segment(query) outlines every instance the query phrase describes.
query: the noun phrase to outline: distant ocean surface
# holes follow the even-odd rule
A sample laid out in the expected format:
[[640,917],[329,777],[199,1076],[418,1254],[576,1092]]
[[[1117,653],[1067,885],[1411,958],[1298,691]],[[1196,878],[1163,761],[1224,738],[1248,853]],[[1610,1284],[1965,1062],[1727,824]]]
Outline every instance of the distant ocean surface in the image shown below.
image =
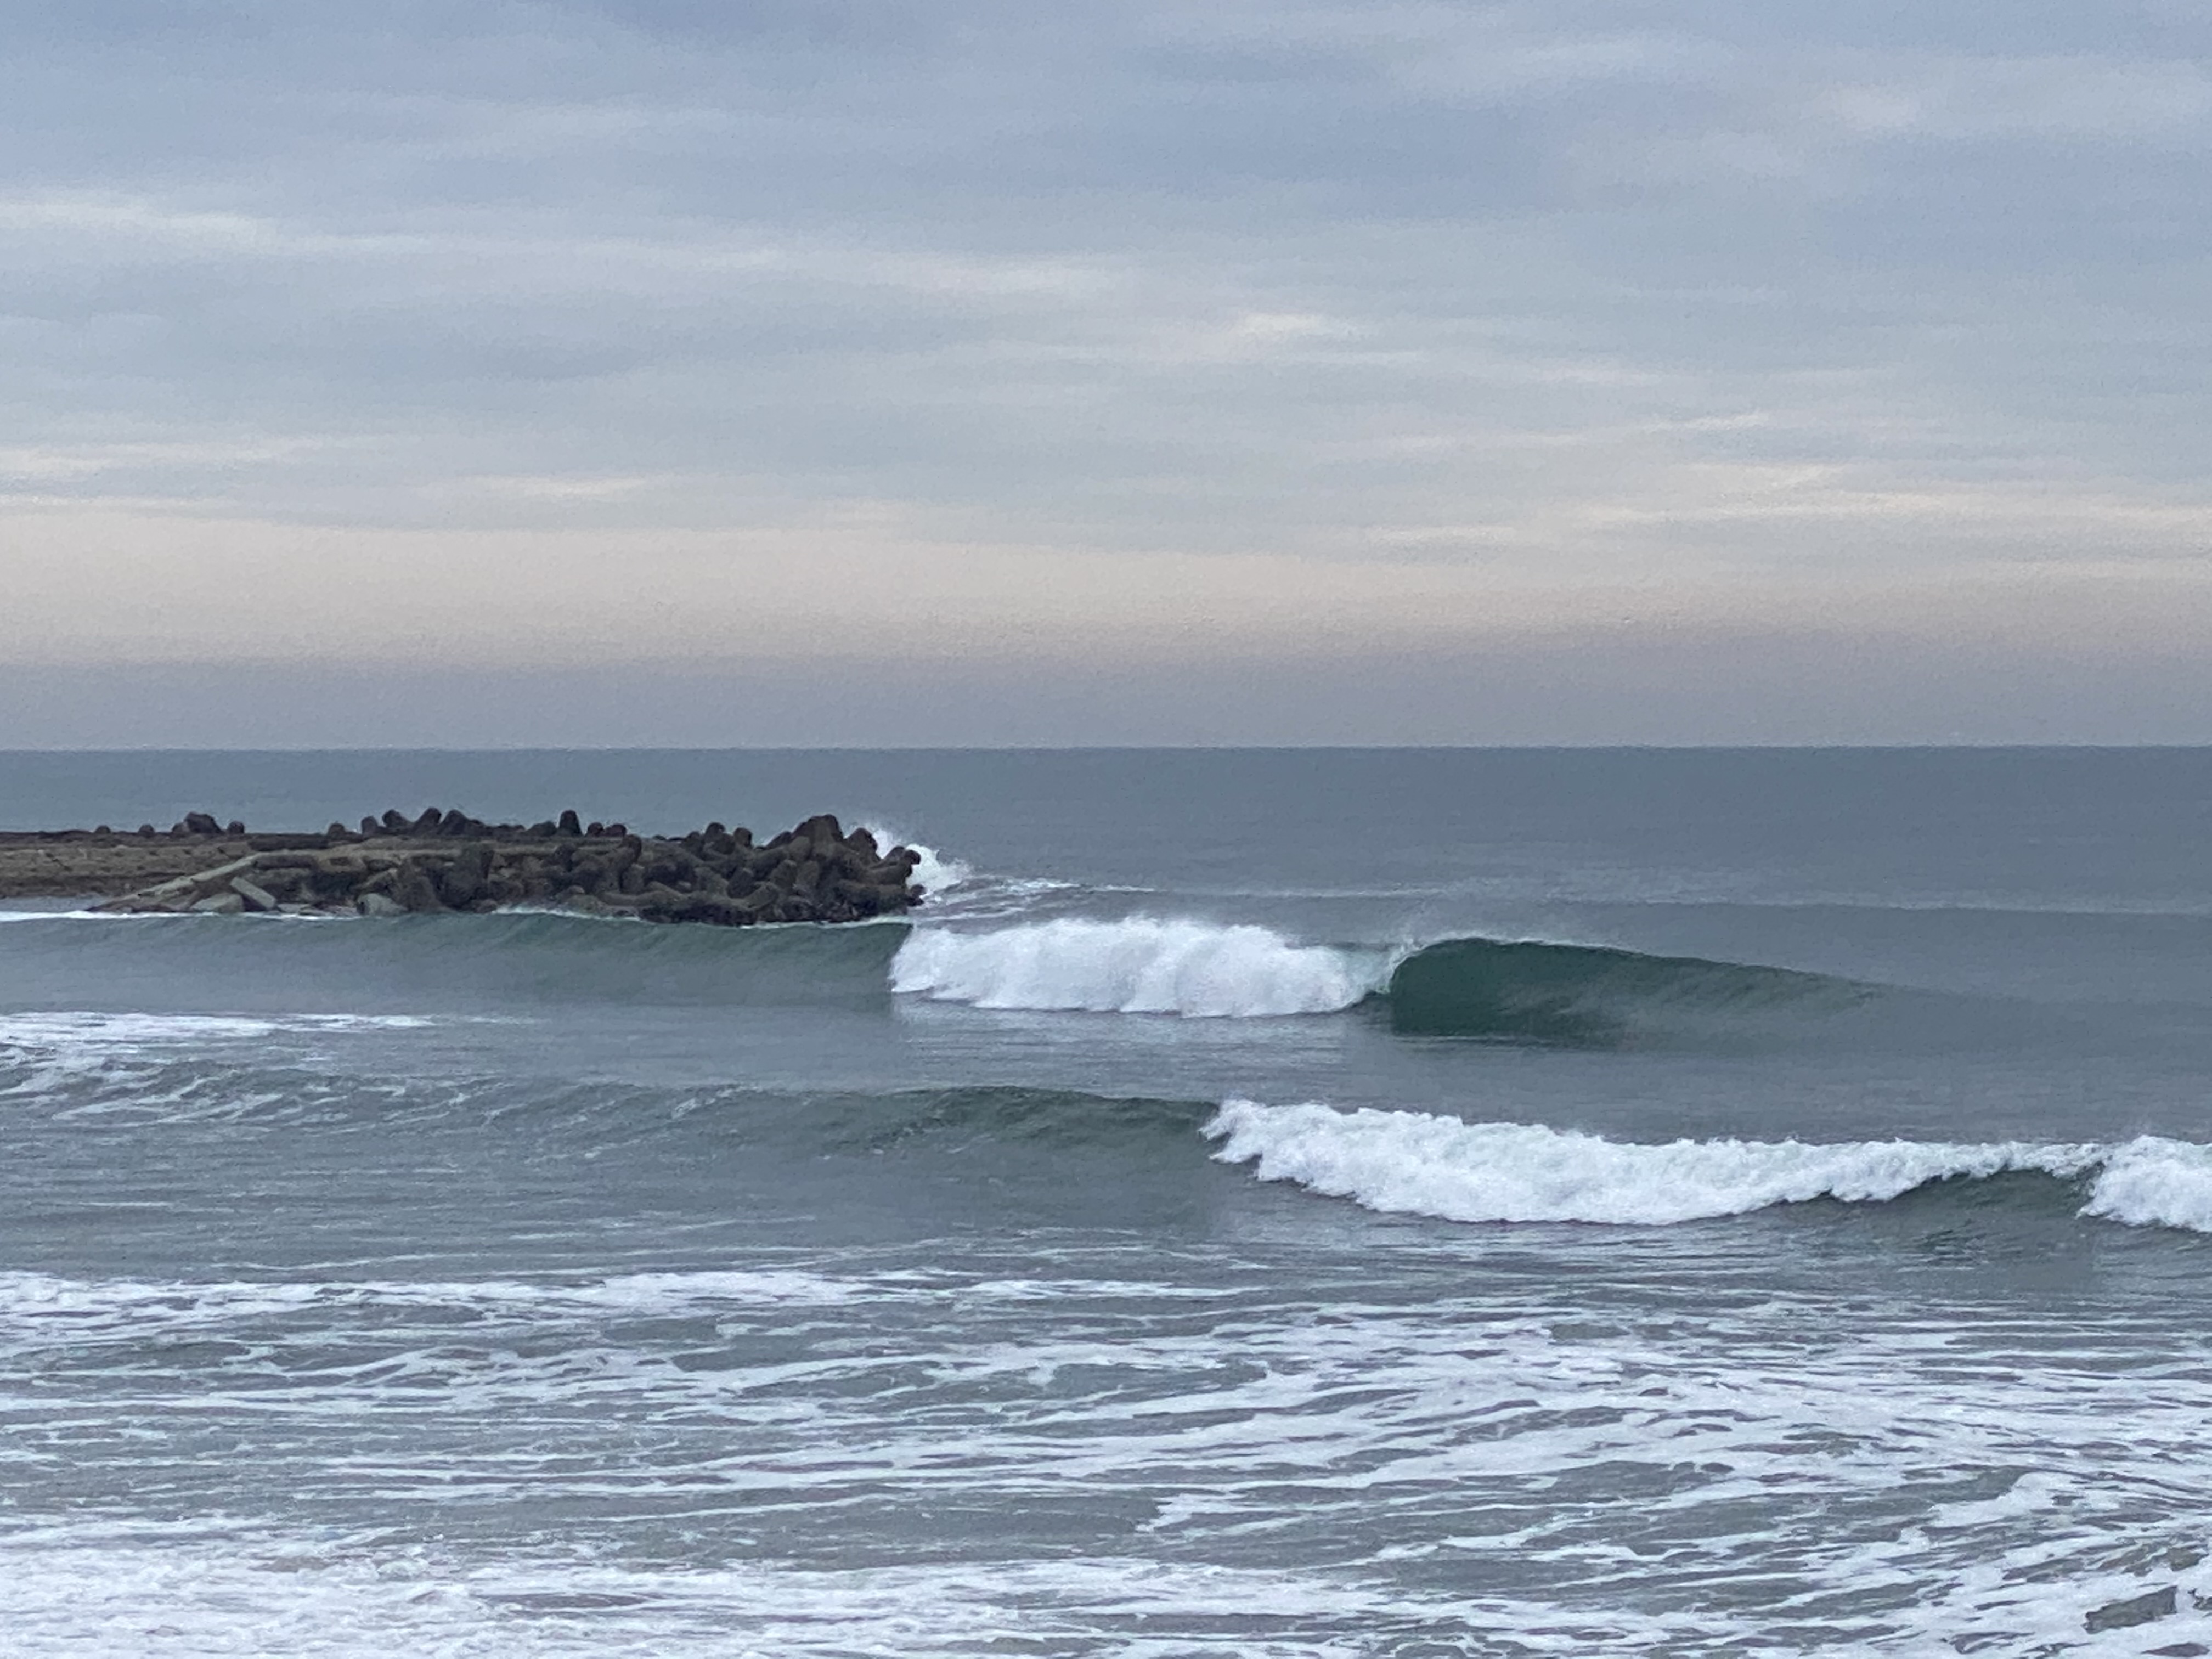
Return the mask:
[[527,822],[562,809],[678,834],[714,817],[768,833],[822,810],[927,848],[931,899],[909,923],[728,930],[522,915],[367,920],[92,917],[26,902],[0,909],[0,1655],[1308,1656],[2206,1654],[2212,1634],[2212,750],[1125,751],[0,755],[0,828],[171,823],[189,809],[292,830],[433,805]]

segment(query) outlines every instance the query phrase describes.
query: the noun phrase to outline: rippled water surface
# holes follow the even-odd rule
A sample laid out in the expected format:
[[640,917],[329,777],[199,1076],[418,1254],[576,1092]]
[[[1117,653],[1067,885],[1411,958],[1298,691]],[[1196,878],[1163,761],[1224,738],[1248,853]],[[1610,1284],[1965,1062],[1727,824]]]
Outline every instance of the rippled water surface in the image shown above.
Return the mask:
[[6,1654],[1597,1655],[2212,1653],[2212,755],[2192,751],[1108,753],[0,757],[0,806],[15,824],[237,816],[273,829],[433,803],[530,818],[562,807],[677,831],[714,817],[767,829],[825,808],[927,844],[937,891],[911,925],[720,931],[522,915],[350,922],[217,917],[101,919],[30,903],[0,913],[0,1644]]

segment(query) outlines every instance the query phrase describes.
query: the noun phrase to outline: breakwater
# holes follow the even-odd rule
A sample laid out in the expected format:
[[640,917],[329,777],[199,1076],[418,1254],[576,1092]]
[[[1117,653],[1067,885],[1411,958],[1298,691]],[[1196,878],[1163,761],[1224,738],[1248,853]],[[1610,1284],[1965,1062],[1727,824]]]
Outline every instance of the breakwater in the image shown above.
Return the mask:
[[883,849],[866,828],[847,831],[832,815],[818,815],[757,844],[750,830],[714,823],[676,838],[634,834],[623,823],[585,823],[574,810],[530,825],[485,823],[456,809],[430,809],[411,818],[396,810],[316,833],[258,833],[196,811],[163,832],[153,828],[0,833],[0,897],[87,897],[112,913],[370,915],[540,907],[644,920],[737,926],[775,922],[849,922],[908,911],[924,896],[912,878],[921,854],[902,846]]

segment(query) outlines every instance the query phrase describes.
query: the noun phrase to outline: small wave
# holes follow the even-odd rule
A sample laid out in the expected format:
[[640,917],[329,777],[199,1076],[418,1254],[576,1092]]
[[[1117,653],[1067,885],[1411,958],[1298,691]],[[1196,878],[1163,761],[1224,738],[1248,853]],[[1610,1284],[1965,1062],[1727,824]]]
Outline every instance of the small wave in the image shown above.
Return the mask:
[[1331,1012],[1351,1007],[1377,989],[1389,969],[1387,954],[1294,944],[1263,927],[1136,918],[1115,921],[1065,919],[985,931],[918,928],[905,939],[891,966],[894,991],[988,1009],[1169,1014],[1191,1018],[1260,1018]]
[[1883,1202],[1934,1182],[2030,1171],[2067,1181],[2092,1177],[2081,1215],[2212,1233],[2212,1148],[2148,1135],[2112,1146],[2081,1143],[1864,1141],[1832,1144],[1730,1139],[1638,1145],[1535,1125],[1471,1121],[1430,1114],[1369,1109],[1345,1112],[1316,1103],[1280,1107],[1232,1099],[1204,1127],[1223,1163],[1250,1163],[1260,1180],[1288,1182],[1377,1211],[1461,1221],[1661,1225],[1747,1213],[1774,1206],[1826,1199],[1847,1202]]
[[79,1050],[99,1053],[264,1038],[282,1033],[313,1033],[424,1028],[434,1023],[428,1017],[409,1015],[314,1014],[243,1016],[64,1011],[0,1014],[0,1048],[54,1054]]
[[21,1329],[57,1333],[103,1328],[112,1320],[119,1334],[138,1334],[151,1328],[236,1322],[339,1307],[458,1309],[480,1313],[537,1309],[644,1316],[682,1313],[696,1307],[787,1304],[826,1306],[873,1295],[899,1294],[908,1287],[895,1279],[873,1284],[802,1271],[769,1270],[632,1273],[571,1283],[505,1280],[455,1281],[208,1282],[71,1279],[37,1272],[0,1272],[0,1333],[23,1321]]
[[971,1273],[917,1269],[855,1275],[791,1267],[634,1273],[569,1281],[512,1279],[461,1280],[193,1281],[72,1279],[34,1271],[0,1271],[0,1346],[140,1340],[155,1332],[246,1324],[339,1311],[462,1313],[482,1318],[601,1320],[666,1317],[756,1309],[845,1306],[866,1303],[927,1303],[1140,1297],[1207,1300],[1224,1294],[1216,1289],[1102,1277],[1006,1279]]

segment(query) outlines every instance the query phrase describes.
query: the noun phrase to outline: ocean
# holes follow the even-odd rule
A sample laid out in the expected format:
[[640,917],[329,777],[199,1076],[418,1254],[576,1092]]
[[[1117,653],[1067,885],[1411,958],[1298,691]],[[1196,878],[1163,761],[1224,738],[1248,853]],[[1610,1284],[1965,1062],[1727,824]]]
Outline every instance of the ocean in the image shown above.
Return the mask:
[[434,805],[527,822],[562,809],[678,834],[714,817],[766,833],[823,810],[925,848],[929,901],[908,922],[725,930],[523,914],[371,920],[92,916],[27,901],[0,912],[0,1644],[11,1655],[852,1656],[2201,1655],[2212,1637],[2212,750],[1917,750],[16,754],[0,756],[0,828],[168,823],[191,809],[280,830]]

